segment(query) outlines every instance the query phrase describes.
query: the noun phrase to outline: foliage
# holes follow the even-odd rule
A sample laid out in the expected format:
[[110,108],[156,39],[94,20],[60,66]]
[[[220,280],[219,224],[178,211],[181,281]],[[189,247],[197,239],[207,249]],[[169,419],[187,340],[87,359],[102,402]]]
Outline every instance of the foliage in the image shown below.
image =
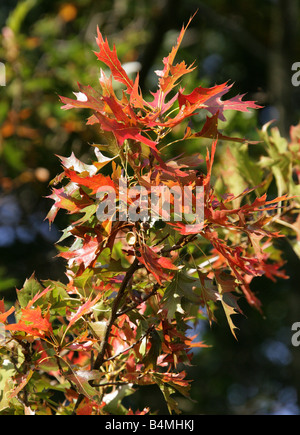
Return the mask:
[[70,3],[57,0],[52,2],[24,0],[3,3],[0,13],[0,61],[6,65],[6,87],[0,87],[1,100],[0,105],[0,245],[1,279],[3,283],[0,289],[7,302],[15,302],[15,286],[20,287],[33,269],[40,278],[64,279],[64,265],[62,260],[55,257],[56,252],[53,244],[59,237],[59,230],[67,225],[67,218],[62,213],[50,228],[44,220],[50,202],[44,198],[49,194],[48,183],[60,169],[60,162],[55,155],[68,155],[73,151],[82,159],[86,161],[93,155],[88,144],[97,138],[97,132],[85,128],[80,114],[73,111],[66,112],[61,110],[57,95],[63,93],[70,94],[77,80],[91,84],[97,83],[98,69],[92,50],[95,45],[94,35],[97,21],[108,34],[113,33],[124,62],[136,61],[140,51],[151,34],[151,18],[159,1],[136,8],[131,0],[122,1],[114,20],[110,21],[116,1],[104,0],[100,4],[90,0],[76,0]]
[[[291,232],[293,246],[295,233],[299,234],[299,219],[295,214],[299,192],[299,179],[292,181],[292,172],[299,177],[299,131],[293,127],[291,144],[281,138],[275,129],[269,136],[266,129],[262,132],[266,153],[257,165],[249,156],[249,147],[260,146],[239,137],[229,137],[220,131],[219,121],[226,121],[225,111],[247,112],[260,106],[239,96],[224,100],[220,99],[232,88],[226,83],[208,88],[198,86],[188,94],[180,85],[183,78],[194,70],[194,65],[187,66],[185,62],[175,63],[175,58],[187,27],[183,27],[169,55],[163,59],[163,70],[157,71],[158,89],[145,99],[139,87],[139,76],[130,80],[119,59],[115,47],[111,48],[98,29],[98,58],[111,72],[110,76],[101,69],[99,90],[80,84],[75,100],[68,97],[61,97],[65,110],[75,108],[92,110],[87,124],[100,129],[102,143],[93,145],[96,159],[89,163],[82,162],[73,153],[68,157],[60,157],[63,170],[52,182],[51,200],[55,201],[47,217],[51,225],[61,208],[71,214],[72,222],[64,231],[59,243],[72,238],[71,246],[59,246],[59,256],[67,260],[67,284],[48,280],[40,283],[33,274],[17,292],[18,304],[6,312],[3,301],[0,306],[0,322],[6,325],[6,339],[1,341],[0,356],[2,360],[0,410],[4,414],[133,414],[126,404],[126,397],[146,385],[157,385],[165,399],[170,413],[180,413],[174,392],[189,397],[190,382],[183,367],[191,365],[193,348],[205,346],[202,342],[194,342],[196,335],[192,332],[198,322],[207,317],[210,323],[216,320],[218,305],[224,310],[231,332],[236,337],[235,315],[242,312],[238,301],[243,295],[251,306],[261,311],[261,302],[249,287],[253,278],[264,275],[272,280],[286,278],[280,253],[273,241],[284,236],[283,228]],[[188,187],[192,200],[192,210],[176,209],[174,197],[159,205],[156,217],[144,214],[151,206],[143,200],[139,187],[144,188],[149,195],[152,188],[176,188],[183,193]],[[168,161],[165,157],[165,150],[173,146],[175,134],[177,142],[195,141],[206,148],[204,155],[181,156]],[[213,180],[214,161],[219,142],[231,140],[237,148],[228,147],[230,165],[225,165],[219,179]],[[112,215],[100,222],[98,211],[109,208],[108,187],[116,192],[114,205],[126,207],[125,217],[117,220]],[[187,122],[202,111],[207,115],[200,131],[194,131]],[[202,189],[203,222],[199,222],[194,214],[197,207],[197,187]],[[125,198],[119,184],[125,177],[133,194]],[[273,178],[279,189],[278,198],[271,195],[269,191]],[[233,168],[238,185],[227,173]],[[175,219],[178,212],[185,214],[183,222]],[[15,322],[8,322],[8,317],[14,312]],[[132,219],[131,209],[140,219]],[[168,207],[171,214],[165,219]],[[152,412],[145,408],[142,413]]]

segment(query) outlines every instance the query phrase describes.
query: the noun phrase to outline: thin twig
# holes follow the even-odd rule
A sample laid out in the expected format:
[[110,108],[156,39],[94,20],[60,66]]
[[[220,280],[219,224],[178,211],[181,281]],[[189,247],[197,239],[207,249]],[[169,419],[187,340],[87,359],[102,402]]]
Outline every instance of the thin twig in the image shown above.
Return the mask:
[[100,387],[117,386],[121,386],[128,385],[128,381],[124,382],[117,381],[115,382],[111,381],[111,382],[102,383],[98,384],[94,384],[94,387]]
[[[128,284],[135,272],[139,267],[139,262],[137,258],[136,258],[128,270],[126,274],[116,297],[113,303],[112,309],[109,321],[106,328],[104,340],[102,341],[99,353],[93,367],[94,370],[99,370],[104,362],[104,357],[108,344],[109,337],[114,323],[117,317],[117,312],[119,308],[119,305],[126,291]],[[75,415],[78,408],[84,398],[84,394],[80,393],[78,397],[73,411],[73,415]],[[90,385],[94,386],[92,380]]]
[[197,235],[198,234],[191,234],[190,236],[186,236],[186,235],[181,237],[176,244],[174,244],[171,248],[163,249],[159,252],[162,254],[169,253],[171,252],[182,248],[195,239],[196,239]]
[[153,288],[151,292],[147,295],[140,301],[137,302],[132,305],[128,306],[123,310],[118,312],[117,315],[118,317],[129,312],[133,310],[156,294],[158,289],[161,286],[157,283],[156,283]]
[[94,366],[94,370],[99,370],[102,365],[104,361],[104,357],[108,344],[108,342],[112,327],[117,317],[117,312],[119,308],[119,305],[125,293],[127,286],[135,272],[139,268],[138,259],[136,258],[128,270],[126,274],[116,297],[113,304],[109,321],[106,328],[104,339],[101,344],[100,350],[95,362]]
[[104,359],[104,363],[108,361],[111,361],[132,349],[137,345],[145,338],[146,338],[149,333],[153,330],[154,326],[150,326],[152,327],[149,327],[145,334],[142,336],[134,343],[125,349],[116,354],[109,358],[105,360]]

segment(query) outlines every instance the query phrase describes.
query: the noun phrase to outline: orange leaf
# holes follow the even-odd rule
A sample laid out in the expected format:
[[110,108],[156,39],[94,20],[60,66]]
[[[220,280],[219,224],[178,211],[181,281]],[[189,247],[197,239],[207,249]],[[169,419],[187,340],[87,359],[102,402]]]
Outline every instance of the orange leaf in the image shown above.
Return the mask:
[[113,46],[113,50],[110,49],[107,39],[104,40],[99,28],[97,28],[97,36],[96,41],[100,50],[97,54],[95,51],[95,53],[99,60],[106,64],[110,69],[115,80],[116,80],[124,84],[127,88],[127,92],[130,94],[132,90],[134,85],[132,80],[128,76],[121,64],[118,58],[116,50],[115,45]]
[[153,249],[146,245],[141,247],[141,255],[138,260],[143,264],[144,264],[148,271],[155,277],[159,284],[161,284],[161,279],[166,280],[170,279],[170,275],[163,270],[164,269],[177,270],[177,268],[168,258],[164,257],[159,257]]
[[15,310],[14,306],[13,308],[12,306],[9,310],[5,312],[4,300],[0,300],[0,323],[5,323],[9,315],[13,313]]
[[90,177],[82,177],[78,175],[75,171],[69,169],[65,169],[65,173],[68,178],[75,183],[81,186],[84,186],[92,190],[92,194],[96,194],[100,187],[105,186],[115,187],[114,183],[109,176],[105,176],[101,174],[94,175]]
[[101,294],[98,294],[93,300],[89,300],[79,308],[75,314],[73,315],[71,320],[69,323],[66,331],[70,329],[78,319],[89,312],[92,308],[98,301],[101,297]]
[[94,264],[100,251],[100,240],[98,236],[94,238],[88,235],[84,235],[84,239],[82,247],[78,249],[73,251],[69,250],[65,252],[60,252],[59,256],[68,260],[69,267],[72,267],[74,264],[80,266],[80,271],[77,273],[79,274],[88,267]]
[[14,324],[7,325],[5,329],[12,331],[16,331],[25,332],[29,335],[36,337],[43,338],[52,334],[52,326],[49,321],[50,313],[48,313],[43,317],[40,306],[36,308],[28,308],[22,309],[21,317],[18,323]]

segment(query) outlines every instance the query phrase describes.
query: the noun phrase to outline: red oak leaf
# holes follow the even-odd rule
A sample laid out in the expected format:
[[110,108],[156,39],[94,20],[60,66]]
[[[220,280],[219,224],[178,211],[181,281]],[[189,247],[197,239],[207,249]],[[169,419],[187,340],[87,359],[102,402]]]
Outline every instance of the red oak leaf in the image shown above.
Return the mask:
[[92,300],[89,299],[89,300],[81,306],[79,308],[75,314],[73,315],[72,316],[70,321],[67,327],[67,331],[68,330],[84,315],[90,312],[93,307],[98,301],[101,297],[101,294],[99,294]]
[[146,245],[142,245],[140,252],[141,256],[138,258],[141,263],[145,265],[146,269],[155,277],[160,285],[162,280],[170,280],[170,274],[165,272],[164,269],[173,270],[177,270],[177,267],[173,264],[169,258],[164,257],[160,257],[153,249]]
[[18,331],[23,332],[34,337],[44,338],[52,334],[52,326],[49,320],[50,318],[50,313],[48,312],[43,316],[41,309],[38,305],[36,308],[28,308],[22,309],[21,317],[18,323],[14,324],[7,325],[5,329],[12,331]]
[[68,178],[73,182],[79,185],[80,186],[84,186],[92,190],[91,194],[96,194],[100,187],[105,186],[107,186],[115,188],[115,184],[109,176],[105,176],[102,174],[98,174],[88,177],[82,177],[79,175],[74,171],[69,169],[65,169],[65,173]]
[[90,86],[80,85],[82,84],[78,83],[79,93],[73,93],[78,98],[75,100],[66,97],[60,96],[61,101],[65,104],[61,109],[68,110],[74,108],[88,108],[92,109],[96,111],[102,111],[104,108],[104,103],[101,98],[102,96],[100,92],[95,90]]
[[132,92],[134,84],[132,80],[128,76],[121,64],[118,58],[115,46],[114,44],[112,51],[110,48],[106,37],[105,41],[98,27],[97,29],[97,36],[96,41],[100,50],[101,51],[95,53],[98,59],[107,65],[111,71],[113,76],[115,80],[123,84],[127,87],[127,93],[129,94]]
[[218,114],[218,118],[223,121],[227,121],[223,113],[226,110],[234,110],[244,112],[248,112],[250,108],[255,109],[262,108],[252,101],[242,101],[243,95],[236,96],[231,99],[224,101],[220,98],[230,91],[232,85],[227,86],[227,82],[210,88],[205,88],[199,87],[194,89],[192,93],[188,95],[183,95],[180,91],[178,99],[181,108],[185,107],[189,108],[184,110],[190,113],[198,109],[206,109],[213,115]]
[[65,252],[62,252],[58,255],[68,260],[69,267],[73,267],[73,265],[80,266],[79,274],[84,271],[88,267],[92,267],[95,263],[100,252],[101,246],[100,244],[101,240],[100,236],[94,237],[88,235],[84,235],[83,243],[81,248],[74,250],[69,250]]
[[184,61],[174,66],[175,58],[184,36],[187,29],[193,17],[191,17],[186,27],[183,26],[177,40],[176,45],[172,49],[169,55],[163,59],[164,67],[162,71],[155,71],[159,78],[159,88],[157,92],[153,94],[154,100],[151,104],[151,106],[163,113],[167,110],[165,103],[165,98],[169,93],[177,84],[179,79],[184,75],[194,70],[192,66],[187,67]]
[[136,141],[141,142],[145,144],[156,151],[158,151],[156,147],[157,143],[147,138],[141,134],[142,128],[136,125],[125,124],[114,119],[109,118],[105,116],[100,113],[96,113],[94,117],[88,121],[88,124],[93,124],[96,122],[100,122],[101,128],[105,131],[109,131],[113,132],[118,142],[119,146],[123,145],[124,141],[127,139],[132,139]]
[[240,138],[227,136],[222,134],[218,129],[218,125],[219,111],[211,117],[207,116],[206,121],[201,131],[197,133],[192,133],[190,128],[188,126],[184,139],[192,139],[200,137],[223,140],[241,143],[245,143],[245,142],[253,144],[257,143],[257,141],[249,141],[244,138]]
[[51,195],[47,196],[47,198],[52,199],[54,203],[46,217],[49,220],[50,224],[53,222],[59,210],[62,209],[67,210],[71,214],[78,213],[87,206],[92,204],[92,200],[83,192],[81,192],[81,198],[79,199],[74,197],[74,194],[78,191],[78,187],[69,183],[68,185],[62,188],[58,189],[53,188]]

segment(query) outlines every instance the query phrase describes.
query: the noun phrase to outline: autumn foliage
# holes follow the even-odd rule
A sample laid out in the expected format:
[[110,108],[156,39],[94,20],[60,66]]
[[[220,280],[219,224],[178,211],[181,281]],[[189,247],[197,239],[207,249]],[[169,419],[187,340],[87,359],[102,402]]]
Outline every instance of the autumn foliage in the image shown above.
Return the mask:
[[[224,136],[218,127],[219,121],[226,121],[226,110],[245,112],[260,107],[239,95],[229,99],[223,99],[233,86],[226,83],[208,88],[198,86],[189,94],[181,86],[183,78],[197,67],[184,62],[176,63],[175,58],[187,27],[183,27],[169,55],[163,59],[163,68],[155,72],[158,78],[158,89],[145,98],[141,93],[138,73],[134,80],[129,78],[118,58],[116,48],[111,48],[98,29],[96,56],[110,73],[101,70],[98,89],[79,84],[75,99],[62,96],[63,109],[87,109],[91,112],[86,124],[100,129],[102,144],[94,144],[95,160],[89,163],[82,162],[73,154],[69,157],[61,157],[62,171],[52,182],[52,191],[49,197],[54,202],[47,217],[51,225],[60,209],[70,214],[70,225],[65,229],[59,242],[59,255],[66,260],[67,283],[48,281],[40,283],[33,274],[17,292],[18,303],[8,311],[0,301],[0,322],[5,324],[6,338],[1,344],[1,354],[10,368],[4,383],[0,409],[3,413],[100,415],[115,414],[152,413],[150,409],[138,410],[126,409],[123,399],[140,387],[156,384],[164,396],[170,413],[180,413],[174,393],[188,396],[191,383],[183,367],[192,363],[193,348],[205,346],[193,331],[196,324],[206,317],[210,323],[216,320],[216,307],[223,307],[232,334],[236,337],[235,314],[242,314],[238,299],[244,297],[251,306],[261,311],[261,302],[251,289],[252,279],[264,275],[272,280],[286,277],[279,251],[270,250],[274,240],[283,236],[275,222],[291,208],[291,192],[284,189],[279,197],[268,197],[263,179],[259,185],[243,188],[238,194],[225,191],[221,195],[216,191],[213,176],[214,162],[220,141],[236,142],[236,148],[248,142],[245,138]],[[121,204],[120,181],[123,176],[136,196],[129,197],[126,206],[139,209],[141,198],[137,187],[143,187],[149,193],[152,187],[190,188],[194,207],[196,202],[195,188],[203,187],[204,220],[200,224],[185,216],[182,221],[176,220],[174,198],[169,199],[170,219],[164,221],[164,203],[156,218],[136,220],[112,218],[100,221],[96,213],[102,201],[108,200],[104,190],[109,187],[116,191],[115,204]],[[174,134],[177,141],[198,141],[200,153],[167,159],[166,151],[172,147]],[[199,131],[195,131],[189,121],[202,111],[207,117]],[[14,311],[15,320],[8,323],[8,318]],[[193,230],[187,230],[187,224],[194,224]]]

